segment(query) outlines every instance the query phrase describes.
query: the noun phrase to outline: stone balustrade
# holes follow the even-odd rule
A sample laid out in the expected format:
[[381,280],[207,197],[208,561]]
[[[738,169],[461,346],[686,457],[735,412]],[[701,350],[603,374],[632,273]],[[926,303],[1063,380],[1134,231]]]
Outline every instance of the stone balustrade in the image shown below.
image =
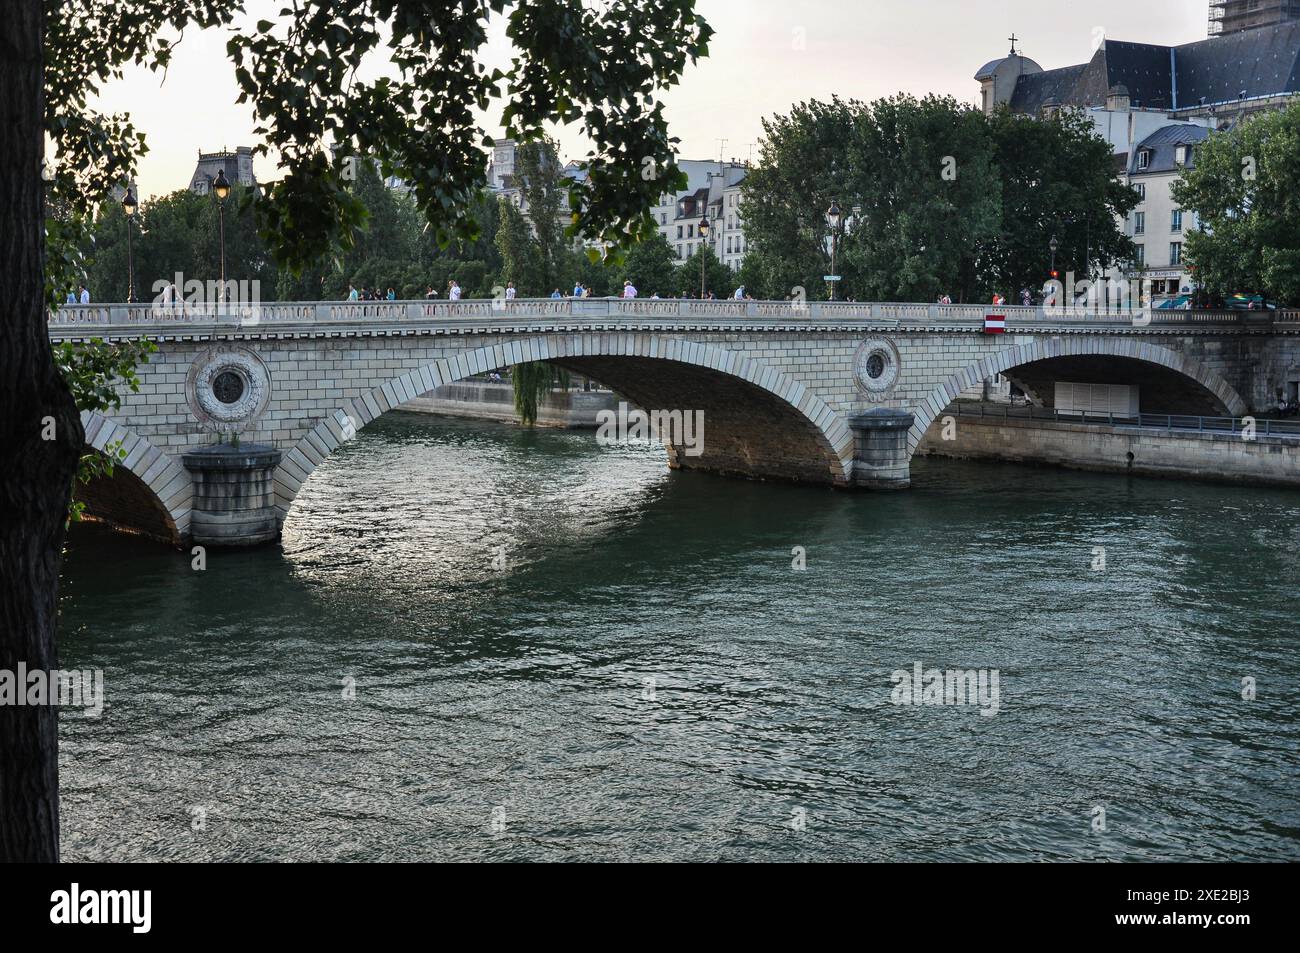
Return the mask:
[[1082,309],[902,303],[757,301],[670,299],[568,298],[564,299],[371,301],[283,302],[248,304],[117,304],[63,305],[49,315],[51,332],[88,328],[194,327],[401,324],[535,320],[613,321],[658,320],[836,323],[863,322],[932,327],[981,326],[987,314],[1005,315],[1009,330],[1025,331],[1058,326],[1094,326],[1105,328],[1237,327],[1295,329],[1300,325],[1300,311],[1265,312],[1160,310],[1145,312],[1098,313]]

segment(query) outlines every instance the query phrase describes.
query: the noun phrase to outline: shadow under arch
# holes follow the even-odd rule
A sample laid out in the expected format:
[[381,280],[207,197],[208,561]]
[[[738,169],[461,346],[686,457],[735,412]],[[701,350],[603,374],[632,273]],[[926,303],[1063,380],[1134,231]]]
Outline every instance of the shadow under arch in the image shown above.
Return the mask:
[[86,447],[111,457],[114,462],[114,474],[77,486],[76,497],[86,504],[86,515],[122,531],[136,533],[174,545],[180,545],[188,531],[192,502],[192,479],[179,460],[139,435],[99,412],[82,412]]
[[[914,451],[933,422],[960,393],[999,373],[1005,375],[1028,392],[1045,396],[1055,373],[1081,370],[1082,374],[1130,378],[1135,373],[1148,373],[1163,388],[1164,400],[1185,401],[1191,405],[1172,409],[1151,409],[1158,413],[1188,413],[1197,415],[1244,416],[1249,410],[1248,404],[1221,375],[1197,361],[1158,345],[1131,339],[1110,340],[1090,337],[1042,338],[1027,344],[1006,348],[971,364],[952,376],[915,407],[915,421],[908,434],[909,453]],[[1104,371],[1096,364],[1089,371],[1090,358],[1108,358],[1108,366]],[[1094,380],[1081,382],[1104,383],[1109,381]]]
[[824,400],[800,382],[770,365],[725,348],[647,333],[598,333],[537,336],[475,349],[437,360],[379,383],[340,406],[287,451],[274,477],[281,522],[309,475],[343,442],[383,413],[436,388],[486,371],[533,361],[548,361],[598,380],[649,410],[703,410],[705,425],[701,454],[689,457],[682,448],[668,445],[670,465],[744,477],[815,482],[836,486],[850,485],[855,440],[847,424]]

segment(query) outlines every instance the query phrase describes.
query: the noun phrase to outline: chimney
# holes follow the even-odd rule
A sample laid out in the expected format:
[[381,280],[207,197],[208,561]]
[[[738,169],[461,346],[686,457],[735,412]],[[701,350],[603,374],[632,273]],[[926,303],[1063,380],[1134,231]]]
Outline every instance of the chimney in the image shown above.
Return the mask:
[[1117,84],[1109,89],[1106,101],[1106,110],[1113,112],[1127,112],[1132,107],[1128,88],[1122,84]]

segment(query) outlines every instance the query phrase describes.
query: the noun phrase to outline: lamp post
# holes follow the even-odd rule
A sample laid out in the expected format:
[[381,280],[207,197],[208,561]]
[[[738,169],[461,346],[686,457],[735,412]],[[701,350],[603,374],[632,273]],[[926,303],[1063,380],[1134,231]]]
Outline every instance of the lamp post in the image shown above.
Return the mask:
[[1057,277],[1057,272],[1055,266],[1055,257],[1060,243],[1054,234],[1049,241],[1049,247],[1051,254],[1051,266],[1050,271],[1051,277],[1055,280]]
[[132,220],[139,205],[129,186],[122,200],[122,205],[126,218],[127,251],[128,255],[128,289],[127,304],[135,303],[132,238]]
[[219,300],[224,302],[226,295],[226,278],[224,240],[224,202],[230,193],[231,187],[224,174],[224,169],[220,169],[212,185],[213,191],[217,198],[219,207],[220,275],[220,283]]
[[[835,278],[835,265],[838,237],[838,230],[842,217],[842,212],[836,200],[833,199],[831,204],[826,213],[826,220],[831,229],[831,275]],[[836,283],[833,279],[830,283],[830,301],[834,302],[836,298]]]
[[706,208],[698,224],[697,229],[702,240],[700,247],[700,299],[704,300],[706,291],[705,286],[705,252],[707,244],[707,239],[710,229],[710,224]]

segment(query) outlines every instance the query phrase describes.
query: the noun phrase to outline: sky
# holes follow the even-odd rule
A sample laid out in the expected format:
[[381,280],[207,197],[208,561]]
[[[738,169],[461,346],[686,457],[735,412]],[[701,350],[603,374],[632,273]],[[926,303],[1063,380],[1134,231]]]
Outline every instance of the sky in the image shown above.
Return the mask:
[[[697,9],[715,29],[709,57],[688,68],[680,83],[663,94],[670,132],[681,140],[680,156],[687,159],[746,159],[756,155],[764,117],[786,113],[796,102],[832,97],[869,100],[900,92],[949,94],[964,102],[977,103],[979,88],[972,78],[981,64],[1007,54],[1014,31],[1019,49],[1047,70],[1087,61],[1101,37],[1174,45],[1205,38],[1208,0],[1091,0],[1087,3],[1036,0],[697,0]],[[137,181],[143,197],[163,194],[187,186],[199,152],[254,144],[252,110],[236,103],[237,89],[225,49],[224,31],[187,32],[167,75],[134,68],[104,89],[96,105],[110,112],[126,112],[146,135],[150,152],[139,160]],[[553,130],[565,159],[583,157],[589,147],[575,126]],[[488,66],[507,66],[510,48],[499,27],[484,54]],[[275,13],[283,0],[250,0],[242,26]],[[257,160],[254,171],[262,182],[277,177],[273,157]],[[483,117],[488,133],[500,135],[497,113]]]

